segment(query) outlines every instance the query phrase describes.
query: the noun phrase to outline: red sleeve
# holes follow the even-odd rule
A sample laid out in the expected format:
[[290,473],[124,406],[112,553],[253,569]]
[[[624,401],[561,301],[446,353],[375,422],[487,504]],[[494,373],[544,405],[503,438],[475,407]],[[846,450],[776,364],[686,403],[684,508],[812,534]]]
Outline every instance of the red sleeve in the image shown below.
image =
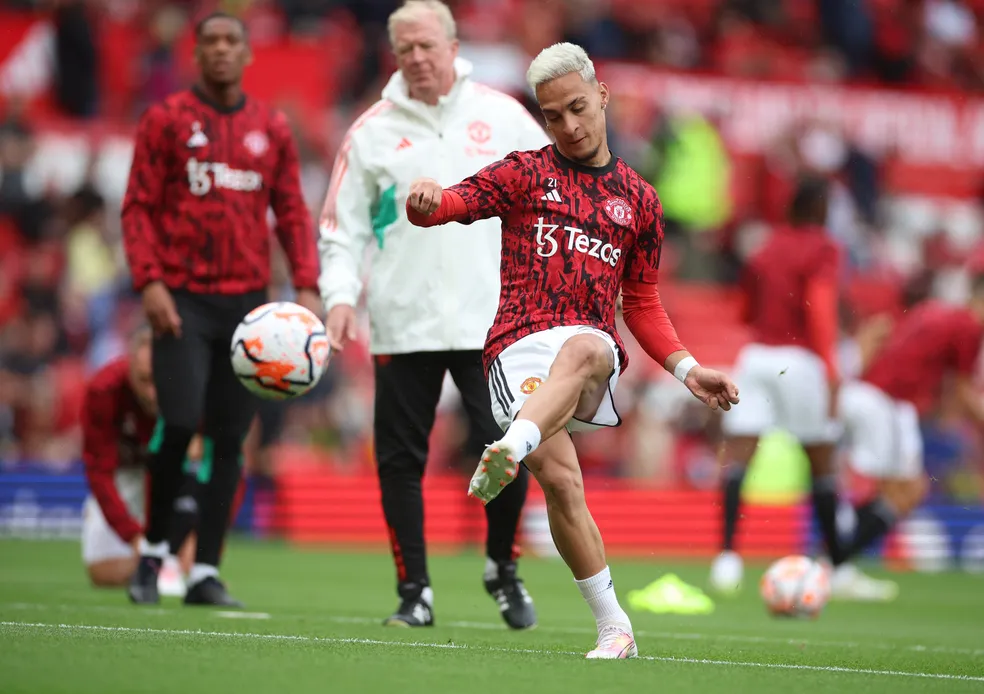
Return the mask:
[[295,142],[285,117],[278,112],[274,117],[272,128],[276,140],[279,144],[280,155],[271,189],[271,204],[277,220],[276,233],[291,265],[294,286],[298,289],[318,289],[319,264],[313,223],[302,193],[300,181],[300,164]]
[[467,224],[484,219],[504,216],[512,207],[521,189],[520,183],[529,153],[514,152],[503,159],[493,163],[479,171],[474,175],[447,189],[461,199],[465,208],[463,216],[455,221]]
[[91,492],[97,501],[109,525],[126,543],[142,532],[142,525],[131,516],[116,487],[115,472],[119,464],[117,415],[118,401],[114,389],[103,387],[99,384],[92,384],[87,390],[82,418],[83,444],[83,461]]
[[439,208],[429,216],[411,208],[409,198],[406,205],[408,220],[414,225],[420,227],[430,227],[463,220],[467,214],[467,208],[461,197],[455,192],[446,189],[442,193],[442,198]]
[[829,380],[836,381],[839,377],[837,365],[838,317],[838,292],[837,285],[839,261],[839,253],[834,243],[827,243],[815,258],[815,270],[812,276],[808,279],[805,293],[806,305],[806,320],[811,349],[823,359]]
[[667,359],[672,353],[685,350],[661,302],[656,284],[633,281],[625,281],[622,286],[623,306],[623,320],[640,345],[651,358],[664,367]]
[[139,292],[148,284],[162,279],[162,271],[157,258],[157,232],[155,222],[162,196],[166,171],[166,112],[163,106],[155,105],[146,111],[140,120],[135,139],[135,148],[121,214],[122,238],[134,289]]

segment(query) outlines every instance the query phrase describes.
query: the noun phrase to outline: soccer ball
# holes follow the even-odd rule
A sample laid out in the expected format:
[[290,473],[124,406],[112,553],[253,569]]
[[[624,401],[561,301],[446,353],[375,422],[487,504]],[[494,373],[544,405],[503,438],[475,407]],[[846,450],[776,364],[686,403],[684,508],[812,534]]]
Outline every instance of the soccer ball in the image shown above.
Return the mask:
[[305,307],[289,302],[273,302],[256,308],[244,317],[234,333],[231,346],[231,361],[234,372],[242,384],[251,392],[262,398],[270,400],[286,400],[306,393],[318,383],[330,359],[330,346],[325,327],[319,318]]
[[830,579],[828,569],[809,557],[792,555],[778,560],[767,569],[760,582],[760,593],[770,613],[777,616],[817,618],[830,597]]

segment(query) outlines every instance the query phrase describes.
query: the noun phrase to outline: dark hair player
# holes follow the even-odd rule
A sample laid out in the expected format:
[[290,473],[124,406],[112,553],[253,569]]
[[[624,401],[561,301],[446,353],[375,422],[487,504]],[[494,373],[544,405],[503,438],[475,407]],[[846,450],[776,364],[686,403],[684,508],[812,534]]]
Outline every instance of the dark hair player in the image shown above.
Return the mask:
[[270,270],[270,243],[266,212],[271,205],[277,218],[277,234],[291,263],[298,304],[322,314],[317,287],[318,265],[312,224],[301,193],[297,152],[285,116],[243,93],[242,74],[252,58],[243,22],[230,14],[212,13],[197,24],[195,55],[200,75],[196,85],[148,108],[140,120],[122,216],[125,248],[135,289],[141,293],[145,311],[154,330],[153,367],[164,433],[150,464],[152,483],[147,525],[140,561],[128,591],[133,603],[158,603],[157,574],[167,549],[166,538],[188,444],[202,422],[204,435],[214,442],[211,477],[202,492],[197,553],[190,575],[185,604],[239,606],[218,579],[220,552],[239,478],[241,446],[255,412],[255,401],[242,390],[228,361],[231,337],[242,316],[265,302]]

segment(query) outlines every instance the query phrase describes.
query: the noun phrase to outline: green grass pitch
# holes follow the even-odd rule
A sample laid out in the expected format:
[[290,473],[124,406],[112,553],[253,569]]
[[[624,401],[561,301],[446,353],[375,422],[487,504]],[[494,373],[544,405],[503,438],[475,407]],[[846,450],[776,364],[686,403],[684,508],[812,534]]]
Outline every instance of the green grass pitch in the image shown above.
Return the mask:
[[[632,613],[641,656],[637,661],[584,661],[581,656],[593,644],[593,622],[564,565],[556,560],[524,560],[520,570],[539,609],[540,627],[524,633],[508,632],[481,586],[482,558],[475,553],[431,558],[437,627],[413,631],[381,627],[381,620],[396,606],[392,566],[387,555],[289,547],[281,544],[235,541],[228,548],[224,574],[234,594],[248,603],[245,615],[182,606],[178,599],[164,599],[160,607],[140,608],[129,605],[121,590],[95,590],[86,583],[75,543],[0,540],[0,692],[7,694],[267,693],[372,694],[379,692],[454,694],[689,692],[708,693],[919,692],[984,692],[984,577],[961,574],[901,575],[901,597],[891,605],[832,603],[816,622],[777,620],[767,617],[754,588],[761,567],[751,567],[743,595],[721,602],[712,615],[683,617]],[[669,570],[700,586],[707,574],[704,563],[613,561],[613,574],[620,594],[645,585]]]

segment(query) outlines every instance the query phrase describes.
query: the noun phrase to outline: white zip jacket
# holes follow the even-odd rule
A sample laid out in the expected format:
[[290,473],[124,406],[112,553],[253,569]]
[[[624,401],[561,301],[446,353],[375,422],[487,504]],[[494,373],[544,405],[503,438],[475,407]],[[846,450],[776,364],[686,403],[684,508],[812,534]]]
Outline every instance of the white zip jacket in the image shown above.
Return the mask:
[[434,107],[410,98],[402,74],[395,73],[383,91],[383,98],[353,123],[339,151],[320,222],[321,292],[327,311],[340,304],[355,306],[362,292],[362,262],[366,254],[370,259],[367,300],[370,323],[370,352],[376,355],[429,351],[482,349],[496,311],[499,297],[500,221],[494,218],[465,226],[455,223],[428,229],[411,226],[406,217],[405,204],[411,182],[420,177],[430,177],[447,188],[513,151],[539,149],[550,142],[542,128],[520,103],[504,94],[470,80],[471,64],[460,58],[455,61],[456,81],[450,93]]

